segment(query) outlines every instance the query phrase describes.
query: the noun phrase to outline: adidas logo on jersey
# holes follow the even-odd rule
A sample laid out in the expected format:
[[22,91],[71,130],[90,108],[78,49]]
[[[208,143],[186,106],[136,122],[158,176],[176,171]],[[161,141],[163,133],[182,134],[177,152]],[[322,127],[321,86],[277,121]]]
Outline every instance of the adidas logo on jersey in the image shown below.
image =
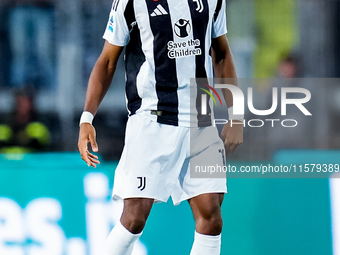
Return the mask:
[[163,15],[167,15],[168,13],[162,6],[160,3],[154,10],[151,14],[151,17],[159,16]]

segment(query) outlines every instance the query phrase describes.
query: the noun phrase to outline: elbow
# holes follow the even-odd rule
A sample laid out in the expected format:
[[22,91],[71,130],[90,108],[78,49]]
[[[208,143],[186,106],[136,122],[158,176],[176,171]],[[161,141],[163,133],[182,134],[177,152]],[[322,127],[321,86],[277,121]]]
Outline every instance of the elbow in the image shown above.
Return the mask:
[[114,73],[117,65],[117,62],[110,58],[103,56],[101,56],[98,58],[97,65],[99,68],[107,73]]
[[108,64],[107,62],[107,72],[110,73],[114,73],[116,69],[117,63],[113,62],[109,62]]

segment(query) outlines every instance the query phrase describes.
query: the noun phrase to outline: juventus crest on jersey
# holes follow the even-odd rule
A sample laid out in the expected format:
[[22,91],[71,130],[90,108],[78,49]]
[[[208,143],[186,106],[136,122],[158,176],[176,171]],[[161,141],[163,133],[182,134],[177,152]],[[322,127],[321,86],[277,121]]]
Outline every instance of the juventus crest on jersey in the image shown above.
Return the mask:
[[225,0],[114,0],[106,30],[103,38],[113,45],[126,46],[125,60],[126,66],[126,89],[127,105],[130,115],[139,113],[160,123],[178,126],[211,126],[211,114],[201,115],[198,107],[192,107],[196,102],[200,93],[198,89],[193,95],[190,83],[190,78],[213,78],[213,71],[210,51],[211,39],[227,34]]

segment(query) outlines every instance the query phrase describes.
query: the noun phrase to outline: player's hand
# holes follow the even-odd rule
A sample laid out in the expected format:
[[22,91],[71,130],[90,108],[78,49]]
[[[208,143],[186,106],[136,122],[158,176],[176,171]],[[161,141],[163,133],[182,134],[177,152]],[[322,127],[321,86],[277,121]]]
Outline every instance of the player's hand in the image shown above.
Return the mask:
[[80,127],[78,143],[78,148],[81,155],[81,158],[86,162],[88,166],[91,166],[95,168],[100,163],[97,156],[93,154],[88,151],[88,143],[90,143],[92,148],[93,153],[94,152],[98,152],[98,146],[96,140],[96,132],[94,128],[91,124],[87,123],[82,123]]
[[239,121],[233,121],[233,125],[231,127],[231,121],[230,121],[226,124],[225,124],[222,130],[221,134],[227,154],[232,154],[243,142],[243,124]]

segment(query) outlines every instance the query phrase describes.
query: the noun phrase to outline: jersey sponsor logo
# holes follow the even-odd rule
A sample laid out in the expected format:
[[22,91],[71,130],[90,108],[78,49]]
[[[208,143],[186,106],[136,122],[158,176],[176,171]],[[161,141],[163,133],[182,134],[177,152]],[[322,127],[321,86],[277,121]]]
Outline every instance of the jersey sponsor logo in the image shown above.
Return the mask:
[[150,16],[153,17],[165,15],[169,14],[168,13],[163,7],[160,3],[158,6],[157,4],[157,6],[151,14]]
[[146,187],[146,177],[137,177],[138,180],[139,178],[139,186],[137,188],[141,191],[143,191]]
[[108,31],[109,29],[112,33],[113,31],[113,25],[114,21],[113,16],[111,16],[109,22]]
[[[171,59],[193,56],[201,55],[202,54],[201,43],[199,39],[193,40],[195,39],[190,39],[188,40],[179,42],[171,41],[167,42],[168,56]],[[188,36],[191,32],[191,27],[190,20],[188,20],[181,18],[174,25],[174,33],[180,38],[184,38]]]
[[169,41],[167,45],[168,53],[168,57],[171,59],[186,57],[200,55],[202,54],[202,51],[200,47],[199,47],[201,44],[199,39],[193,40],[194,39],[189,39],[189,40],[181,42],[179,42]]
[[193,2],[196,2],[197,6],[196,11],[201,12],[199,13],[203,12],[204,8],[204,6],[202,0],[193,0]]
[[190,21],[185,19],[179,19],[175,24],[174,28],[175,34],[179,37],[183,38],[187,37],[190,33],[191,32],[191,28]]

